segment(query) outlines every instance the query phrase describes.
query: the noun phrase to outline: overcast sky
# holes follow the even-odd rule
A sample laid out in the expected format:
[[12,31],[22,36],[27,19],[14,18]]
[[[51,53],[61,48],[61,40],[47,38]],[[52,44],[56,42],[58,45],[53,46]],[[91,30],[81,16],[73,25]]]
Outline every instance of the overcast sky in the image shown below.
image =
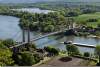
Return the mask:
[[[42,1],[56,1],[54,0],[0,0],[0,3],[29,3]],[[80,2],[100,2],[100,0],[55,0],[58,1],[68,1],[68,2],[70,1],[77,2],[75,1]]]

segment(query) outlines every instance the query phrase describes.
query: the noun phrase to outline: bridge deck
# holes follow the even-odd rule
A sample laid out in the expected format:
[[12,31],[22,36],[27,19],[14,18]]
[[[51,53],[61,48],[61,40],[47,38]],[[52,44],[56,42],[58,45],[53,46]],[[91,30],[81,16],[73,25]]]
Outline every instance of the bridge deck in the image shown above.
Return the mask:
[[[46,35],[41,36],[37,38],[32,39],[30,42],[31,42],[44,38],[49,36],[58,34],[67,30],[67,29],[59,31],[51,33],[50,33]],[[10,47],[12,50],[12,48],[21,46],[25,44],[27,44],[27,42],[22,42],[24,43],[21,43],[17,45]]]

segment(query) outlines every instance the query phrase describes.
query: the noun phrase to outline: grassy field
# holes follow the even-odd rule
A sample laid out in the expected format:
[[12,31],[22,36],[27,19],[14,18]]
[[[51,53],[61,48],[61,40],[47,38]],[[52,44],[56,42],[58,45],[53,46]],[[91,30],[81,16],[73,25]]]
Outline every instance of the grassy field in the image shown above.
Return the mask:
[[[80,15],[77,17],[75,17],[76,22],[79,23],[83,23],[83,22],[87,24],[88,26],[97,27],[98,24],[100,24],[100,12],[95,12],[97,13],[87,14]],[[90,22],[86,21],[89,19],[97,19],[99,21],[95,22]]]

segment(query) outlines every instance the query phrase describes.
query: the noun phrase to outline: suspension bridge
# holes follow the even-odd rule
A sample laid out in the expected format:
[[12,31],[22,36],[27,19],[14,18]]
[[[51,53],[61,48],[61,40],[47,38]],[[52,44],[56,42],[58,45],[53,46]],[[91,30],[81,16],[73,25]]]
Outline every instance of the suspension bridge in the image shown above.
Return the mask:
[[[36,38],[33,38],[31,41],[30,39],[30,43],[38,40],[49,36],[54,35],[65,32],[66,31],[71,29],[65,29],[60,31],[50,33],[45,35],[40,36]],[[22,46],[25,44],[29,43],[27,42],[23,42],[19,44],[14,46],[10,47],[11,49]]]
[[[36,38],[32,38],[34,39],[30,40],[30,32],[28,27],[28,42],[25,42],[25,30],[23,30],[23,35],[22,33],[23,38],[23,42],[20,43],[14,46],[10,47],[11,49],[19,47],[24,45],[28,43],[31,43],[38,40],[49,36],[54,35],[65,32],[65,31],[74,30],[75,28],[75,23],[71,23],[73,22],[73,18],[72,20],[71,18],[72,21],[70,22],[71,21],[67,21],[71,24],[69,24],[67,29],[59,30],[61,31],[54,32],[40,36]],[[68,20],[69,20],[69,19],[68,18]]]

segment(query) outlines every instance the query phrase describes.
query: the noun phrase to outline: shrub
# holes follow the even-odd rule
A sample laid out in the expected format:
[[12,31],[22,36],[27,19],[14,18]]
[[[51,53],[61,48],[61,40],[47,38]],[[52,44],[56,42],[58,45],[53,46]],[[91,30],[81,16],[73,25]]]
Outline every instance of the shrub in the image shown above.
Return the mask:
[[83,9],[82,12],[83,14],[94,13],[96,11],[92,9]]
[[11,39],[7,39],[3,41],[3,44],[8,47],[14,46],[15,44],[15,42]]
[[89,57],[90,55],[90,53],[89,52],[85,52],[84,55],[85,57]]
[[88,19],[87,22],[98,22],[98,19],[97,19],[91,18],[93,19]]
[[34,64],[38,63],[41,59],[39,56],[39,54],[35,54],[27,51],[25,52],[26,51],[19,53],[14,56],[15,59],[14,59],[18,65],[25,66],[32,66]]
[[95,34],[96,36],[100,36],[100,31],[96,31]]
[[32,43],[29,43],[25,44],[25,45],[28,51],[32,51],[36,49],[36,45]]
[[76,12],[70,12],[66,15],[69,17],[79,16],[78,15],[78,13]]
[[100,65],[100,45],[97,45],[95,49],[95,54],[98,55],[99,59],[98,57],[99,61],[97,64],[99,67]]
[[67,49],[69,55],[80,55],[79,48],[78,50],[77,46],[71,44],[67,44],[69,45],[66,45],[66,49]]
[[10,57],[12,57],[12,52],[8,49],[1,49],[0,47],[0,66],[13,66],[14,64],[14,60]]
[[100,22],[98,25],[98,28],[100,28]]
[[55,48],[48,46],[43,48],[46,50],[46,51],[55,55],[58,55],[59,54],[59,50]]

